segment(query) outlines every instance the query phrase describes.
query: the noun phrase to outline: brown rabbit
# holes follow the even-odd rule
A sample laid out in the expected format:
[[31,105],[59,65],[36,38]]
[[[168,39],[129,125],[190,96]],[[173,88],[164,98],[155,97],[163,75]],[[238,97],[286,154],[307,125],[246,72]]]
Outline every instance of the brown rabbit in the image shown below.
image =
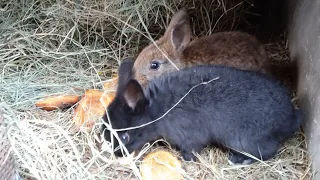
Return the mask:
[[259,71],[263,73],[268,73],[267,55],[264,48],[255,37],[246,33],[236,31],[230,32],[219,32],[209,36],[205,36],[191,40],[193,36],[191,30],[188,16],[185,10],[180,10],[172,17],[171,21],[164,34],[159,40],[155,41],[157,47],[153,43],[143,49],[137,57],[134,64],[135,77],[144,87],[152,77],[185,68],[197,65],[204,65],[208,64],[223,65],[234,67],[245,70]]

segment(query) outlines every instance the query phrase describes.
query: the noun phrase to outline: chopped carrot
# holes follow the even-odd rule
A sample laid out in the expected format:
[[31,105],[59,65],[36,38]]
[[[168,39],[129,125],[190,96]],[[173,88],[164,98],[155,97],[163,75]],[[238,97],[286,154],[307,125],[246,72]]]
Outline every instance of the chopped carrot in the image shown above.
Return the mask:
[[52,96],[40,101],[36,102],[36,106],[44,110],[50,111],[58,109],[63,109],[69,107],[70,107],[78,102],[81,98],[81,96]]
[[91,129],[97,120],[104,115],[106,109],[113,99],[115,95],[114,91],[107,94],[104,94],[102,91],[94,89],[88,89],[90,90],[86,90],[85,94],[79,103],[76,109],[75,110],[75,114],[73,118],[73,121],[78,128],[84,124],[86,125],[84,127]]
[[179,170],[182,170],[182,165],[178,158],[176,157],[171,153],[167,151],[160,150],[151,153],[146,156],[143,160],[141,166],[140,164],[140,169],[141,175],[143,180],[152,180],[173,179],[177,179],[175,180],[183,179],[183,177]]
[[113,78],[109,80],[105,83],[104,82],[103,88],[104,86],[104,90],[115,90],[118,82],[118,76],[114,76]]

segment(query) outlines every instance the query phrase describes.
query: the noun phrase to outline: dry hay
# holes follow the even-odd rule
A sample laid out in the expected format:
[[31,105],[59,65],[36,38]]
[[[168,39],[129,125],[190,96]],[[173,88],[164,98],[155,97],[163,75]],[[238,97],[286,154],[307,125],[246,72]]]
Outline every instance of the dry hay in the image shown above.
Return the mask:
[[[73,108],[63,111],[46,112],[35,108],[34,103],[41,98],[49,95],[66,94],[82,94],[84,89],[93,88],[101,89],[103,80],[111,78],[111,73],[115,72],[119,62],[123,57],[134,55],[154,38],[162,34],[173,13],[182,7],[188,7],[195,35],[204,35],[223,30],[232,30],[247,23],[244,17],[251,2],[238,0],[228,1],[219,0],[209,1],[183,0],[134,0],[130,1],[124,0],[73,1],[11,0],[7,1],[3,0],[0,4],[0,65],[1,69],[0,86],[1,108],[6,114],[6,119],[12,150],[19,166],[19,171],[22,176],[27,179],[137,179],[139,159],[129,166],[124,165],[112,156],[109,149],[99,147],[99,139],[98,131],[102,121],[98,122],[93,130],[89,132],[79,132],[75,131],[71,122]],[[201,153],[198,162],[189,163],[183,162],[186,173],[186,179],[310,179],[312,174],[305,146],[305,139],[303,134],[297,134],[280,149],[278,156],[267,162],[256,163],[248,167],[234,166],[228,166],[226,154],[217,149],[208,148]],[[273,51],[275,55],[279,54],[278,50]],[[278,57],[284,59],[289,57]]]

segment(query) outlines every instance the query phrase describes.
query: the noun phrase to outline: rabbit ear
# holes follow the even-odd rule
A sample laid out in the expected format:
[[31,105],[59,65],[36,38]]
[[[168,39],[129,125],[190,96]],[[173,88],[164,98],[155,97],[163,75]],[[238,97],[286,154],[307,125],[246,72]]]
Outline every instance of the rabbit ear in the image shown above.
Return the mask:
[[187,14],[185,10],[183,9],[179,11],[172,17],[172,18],[170,23],[165,33],[165,35],[167,39],[171,43],[173,48],[179,53],[183,51],[183,50],[190,42],[192,35],[189,19]]
[[128,83],[123,93],[123,97],[125,100],[127,104],[132,110],[136,112],[140,112],[144,109],[148,102],[148,101],[145,97],[143,90],[139,83],[135,80],[131,79]]
[[119,75],[118,82],[118,86],[117,93],[118,93],[122,94],[128,83],[133,77],[133,59],[131,58],[127,58],[123,59],[118,69],[118,77]]
[[125,103],[133,110],[137,112],[141,111],[145,106],[148,101],[147,100],[144,95],[143,90],[141,86],[137,81],[133,79],[133,65],[134,63],[132,58],[125,58],[121,63],[118,72],[119,77],[118,82],[117,96],[125,100]]

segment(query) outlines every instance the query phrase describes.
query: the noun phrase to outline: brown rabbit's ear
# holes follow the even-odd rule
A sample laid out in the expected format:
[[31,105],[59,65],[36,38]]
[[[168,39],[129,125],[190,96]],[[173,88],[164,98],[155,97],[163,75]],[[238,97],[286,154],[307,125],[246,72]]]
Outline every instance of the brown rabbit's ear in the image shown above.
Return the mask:
[[171,41],[170,42],[177,52],[179,53],[190,43],[192,36],[191,28],[190,25],[189,18],[185,10],[183,9],[175,13],[175,14],[172,18],[170,23],[165,33],[165,35],[167,39],[167,41]]

